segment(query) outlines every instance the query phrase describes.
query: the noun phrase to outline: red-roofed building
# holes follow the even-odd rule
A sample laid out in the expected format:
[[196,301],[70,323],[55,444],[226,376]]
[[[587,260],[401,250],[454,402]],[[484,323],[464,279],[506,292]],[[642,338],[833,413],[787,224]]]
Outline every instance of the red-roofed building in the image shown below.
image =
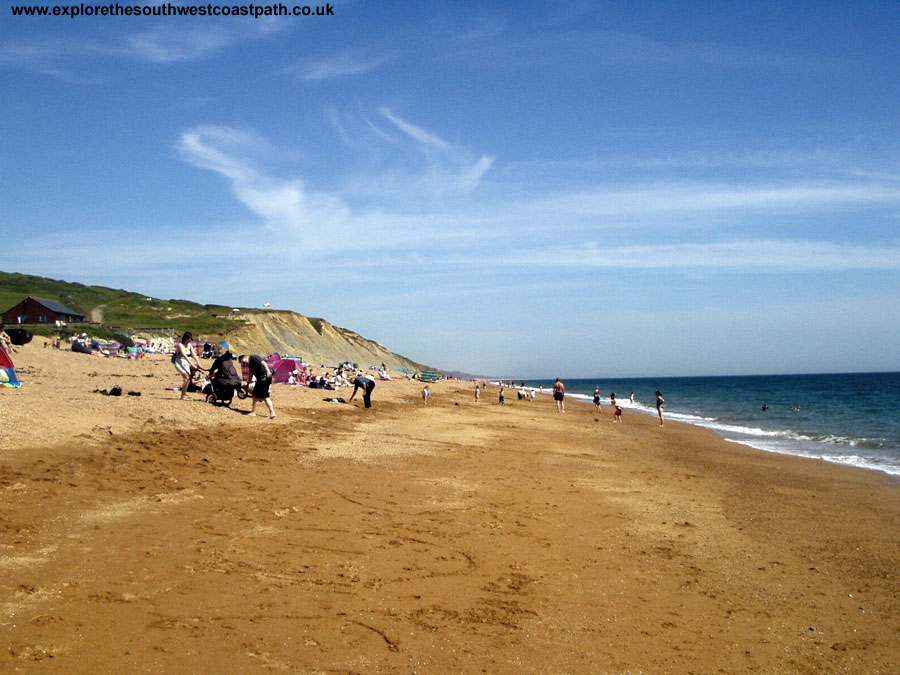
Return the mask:
[[56,301],[29,296],[13,307],[3,313],[3,323],[12,325],[19,324],[54,324],[58,321],[64,323],[79,323],[84,322],[85,316],[80,314],[75,311]]

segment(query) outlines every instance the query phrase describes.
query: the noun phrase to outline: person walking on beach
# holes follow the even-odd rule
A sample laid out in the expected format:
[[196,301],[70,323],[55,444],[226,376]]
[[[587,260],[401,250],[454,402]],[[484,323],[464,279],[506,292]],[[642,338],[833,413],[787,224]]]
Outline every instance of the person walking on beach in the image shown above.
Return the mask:
[[656,406],[660,422],[660,426],[664,426],[664,408],[665,400],[658,389],[655,393],[656,399]]
[[272,372],[268,364],[261,356],[255,355],[249,356],[245,355],[241,355],[238,360],[242,364],[247,364],[250,375],[256,378],[252,394],[253,398],[250,415],[255,417],[257,404],[260,400],[264,401],[269,411],[269,418],[273,420],[276,416],[270,394],[270,388],[272,381]]
[[622,414],[622,410],[621,406],[617,403],[613,394],[611,397],[611,403],[614,408],[614,422],[621,423]]
[[373,378],[362,373],[362,371],[357,371],[357,375],[353,381],[354,389],[348,401],[351,402],[360,388],[364,391],[362,396],[365,408],[370,408],[372,403],[371,400],[371,394],[375,387],[375,382]]
[[479,385],[476,382],[475,393],[475,402],[478,403],[480,399],[480,395],[481,393]]
[[428,388],[427,384],[423,389],[421,393],[423,400],[423,404],[427,406],[428,399],[431,395],[428,389]]
[[556,403],[558,413],[565,413],[564,404],[565,389],[564,385],[559,378],[556,378],[553,391],[553,397]]
[[192,333],[186,331],[179,342],[175,343],[175,351],[172,358],[172,362],[177,372],[182,376],[183,380],[181,388],[181,400],[187,400],[188,389],[191,382],[192,374],[192,370],[202,371],[203,369],[191,345],[193,338]]
[[601,410],[600,393],[599,387],[596,387],[594,391],[593,398],[593,402],[596,407],[598,412]]
[[505,387],[501,386],[499,392],[499,402],[501,405],[506,403],[505,402],[504,388]]

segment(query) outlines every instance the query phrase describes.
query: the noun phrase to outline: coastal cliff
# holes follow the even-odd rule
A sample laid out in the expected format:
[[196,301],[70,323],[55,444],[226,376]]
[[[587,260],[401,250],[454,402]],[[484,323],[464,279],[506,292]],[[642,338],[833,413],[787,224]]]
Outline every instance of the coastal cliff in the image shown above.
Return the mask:
[[241,313],[242,324],[226,333],[223,337],[237,353],[251,352],[267,354],[277,352],[283,355],[297,355],[316,365],[335,365],[344,361],[356,362],[362,367],[385,363],[389,369],[405,368],[416,369],[426,369],[427,367],[389,350],[377,342],[368,339],[351,330],[336,326],[322,319],[308,317],[290,311],[270,310],[266,311],[245,311]]
[[[9,309],[30,295],[58,302],[89,318],[89,323],[69,325],[66,330],[84,331],[99,339],[115,339],[119,335],[136,335],[145,339],[173,339],[188,330],[201,340],[227,341],[237,353],[296,355],[315,365],[334,365],[348,360],[364,367],[384,363],[391,369],[404,368],[426,370],[430,368],[391,351],[375,341],[367,339],[352,330],[335,326],[324,319],[309,317],[286,310],[233,309],[235,305],[203,304],[181,299],[161,299],[125,290],[0,271],[0,313]],[[60,331],[51,323],[28,325],[36,334],[50,336]]]

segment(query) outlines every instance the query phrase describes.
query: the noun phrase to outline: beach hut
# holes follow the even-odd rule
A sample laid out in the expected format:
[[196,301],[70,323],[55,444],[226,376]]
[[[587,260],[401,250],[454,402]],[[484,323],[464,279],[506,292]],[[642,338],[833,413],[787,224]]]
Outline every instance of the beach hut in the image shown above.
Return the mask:
[[19,387],[20,383],[15,372],[13,362],[4,348],[0,344],[0,386],[11,387]]

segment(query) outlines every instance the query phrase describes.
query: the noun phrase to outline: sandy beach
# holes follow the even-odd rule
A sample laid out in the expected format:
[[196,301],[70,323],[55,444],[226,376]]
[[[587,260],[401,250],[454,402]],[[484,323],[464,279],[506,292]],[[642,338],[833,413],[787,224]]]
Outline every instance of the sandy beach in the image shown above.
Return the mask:
[[[232,409],[211,406],[198,393],[185,403],[171,390],[180,380],[166,357],[136,361],[107,359],[45,349],[38,338],[12,355],[24,387],[0,390],[0,628],[3,672],[598,673],[897,673],[900,662],[900,493],[897,482],[882,474],[755,450],[725,441],[705,430],[626,412],[623,424],[613,425],[611,411],[571,401],[561,416],[549,396],[497,405],[497,389],[490,386],[476,405],[471,382],[436,382],[428,406],[423,406],[418,382],[378,383],[372,409],[322,401],[335,392],[273,386],[277,420],[248,416],[250,401],[236,401]],[[107,397],[93,391],[117,385],[140,396]]]

